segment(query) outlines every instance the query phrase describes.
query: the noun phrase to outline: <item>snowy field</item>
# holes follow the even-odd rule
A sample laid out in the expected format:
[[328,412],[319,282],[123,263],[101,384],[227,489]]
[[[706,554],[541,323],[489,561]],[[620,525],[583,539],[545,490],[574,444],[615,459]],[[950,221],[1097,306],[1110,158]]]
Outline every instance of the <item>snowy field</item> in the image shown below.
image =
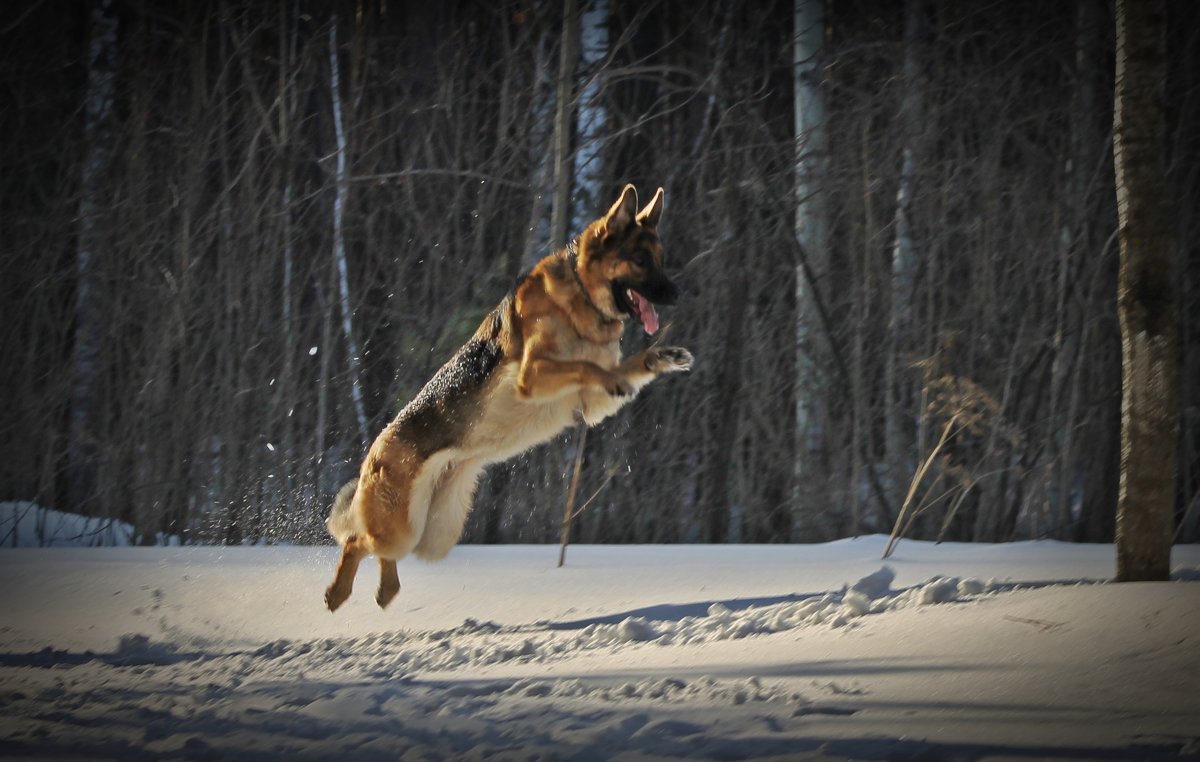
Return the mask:
[[[575,546],[562,569],[555,568],[558,548],[546,546],[461,546],[441,563],[401,562],[402,593],[386,612],[373,605],[376,565],[365,563],[353,598],[334,615],[321,604],[338,552],[336,548],[20,548],[0,551],[0,755],[36,759],[205,759],[248,758],[640,760],[652,759],[1085,760],[1200,758],[1200,582],[1112,585],[1113,548],[1044,542],[984,546],[901,542],[893,559],[879,561],[886,539],[870,537],[811,546]],[[1200,578],[1200,546],[1176,547],[1173,563],[1181,580]]]

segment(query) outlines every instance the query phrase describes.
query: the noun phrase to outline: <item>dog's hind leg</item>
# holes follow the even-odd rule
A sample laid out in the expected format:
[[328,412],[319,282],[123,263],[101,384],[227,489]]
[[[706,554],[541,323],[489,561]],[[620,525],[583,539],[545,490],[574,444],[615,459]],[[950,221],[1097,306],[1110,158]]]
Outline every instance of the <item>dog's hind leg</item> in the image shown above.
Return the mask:
[[424,532],[432,493],[443,472],[447,457],[439,455],[419,463],[414,453],[406,458],[397,458],[392,468],[385,466],[374,470],[363,493],[364,509],[365,548],[379,559],[380,579],[375,599],[380,608],[385,608],[397,595],[401,587],[396,562],[411,552]]
[[380,571],[380,581],[376,596],[376,601],[380,608],[385,608],[400,590],[396,560],[379,557]]
[[421,471],[420,465],[407,452],[385,453],[392,457],[386,458],[373,452],[365,462],[357,487],[353,494],[353,504],[343,509],[346,516],[340,518],[338,526],[352,526],[354,531],[342,542],[342,553],[334,579],[325,594],[326,606],[333,612],[351,595],[355,576],[361,560],[368,554],[376,555],[381,561],[381,584],[376,600],[385,606],[400,589],[394,562],[408,553],[416,543],[423,529],[428,497],[428,487],[421,502],[418,476]]
[[367,554],[366,548],[358,536],[352,535],[343,543],[341,557],[336,572],[334,580],[327,589],[325,595],[325,603],[330,612],[334,611],[348,598],[352,591],[353,583],[360,562]]
[[479,477],[484,468],[484,463],[476,458],[459,462],[450,467],[437,483],[432,494],[424,531],[413,552],[420,559],[430,561],[443,559],[459,540],[468,514],[471,508]]

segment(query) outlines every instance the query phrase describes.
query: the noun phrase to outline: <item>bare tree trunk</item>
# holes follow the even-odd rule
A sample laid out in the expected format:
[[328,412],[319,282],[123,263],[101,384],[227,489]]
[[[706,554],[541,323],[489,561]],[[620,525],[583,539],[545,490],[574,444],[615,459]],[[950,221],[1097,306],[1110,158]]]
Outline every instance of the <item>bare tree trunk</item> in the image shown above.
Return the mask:
[[332,307],[325,295],[323,287],[318,283],[316,288],[318,305],[321,316],[321,339],[319,347],[310,348],[309,356],[319,352],[318,372],[316,389],[317,403],[312,459],[312,480],[319,495],[321,490],[327,465],[325,461],[327,453],[326,436],[329,414],[329,393],[331,353],[328,349],[333,341],[334,331],[333,322],[330,314]]
[[[794,0],[794,92],[796,236],[809,260],[814,277],[820,278],[827,270],[827,206],[822,185],[826,163],[827,141],[825,126],[826,104],[822,57],[824,52],[825,0]],[[817,361],[826,354],[820,349],[823,342],[811,284],[802,266],[795,270],[796,328],[796,370],[794,475],[793,496],[794,528],[811,523],[801,520],[802,513],[828,509],[826,505],[815,505],[825,499],[825,490],[813,490],[813,482],[819,478],[817,464],[824,438],[820,368]]]
[[285,0],[279,0],[278,129],[280,152],[278,159],[282,185],[279,204],[280,224],[280,245],[282,261],[282,282],[280,293],[282,332],[281,339],[284,365],[279,384],[280,409],[285,409],[280,451],[277,457],[282,461],[283,497],[284,510],[289,517],[294,514],[298,459],[296,445],[294,408],[297,389],[295,365],[299,344],[294,302],[296,259],[293,242],[292,210],[294,190],[294,173],[291,161],[292,152],[290,127],[292,102],[288,79],[294,65],[297,12],[293,12],[290,25]]
[[332,15],[329,34],[330,80],[331,99],[336,143],[336,187],[333,211],[333,234],[334,258],[337,266],[341,325],[347,353],[348,366],[351,377],[351,393],[361,446],[366,447],[369,441],[367,420],[361,384],[361,360],[357,343],[354,336],[344,235],[344,214],[348,192],[347,171],[347,141],[343,122],[338,53],[337,14]]
[[532,194],[530,213],[525,239],[523,257],[515,257],[509,267],[510,280],[515,281],[523,267],[532,267],[551,247],[547,207],[554,197],[553,152],[545,152],[544,145],[554,137],[556,124],[555,83],[549,72],[550,68],[548,48],[551,35],[538,28],[534,51],[531,120],[530,190]]
[[1076,466],[1073,451],[1082,382],[1078,364],[1081,334],[1087,334],[1087,326],[1077,330],[1074,324],[1084,322],[1076,316],[1071,297],[1081,262],[1095,245],[1088,198],[1098,169],[1098,161],[1103,142],[1097,117],[1100,88],[1098,80],[1104,51],[1105,11],[1103,0],[1078,0],[1076,8],[1075,59],[1074,83],[1070,127],[1070,149],[1064,170],[1066,181],[1062,204],[1053,347],[1045,446],[1050,458],[1046,491],[1056,537],[1072,536],[1073,484]]
[[570,538],[572,522],[575,516],[575,507],[578,491],[587,438],[587,426],[581,422],[576,428],[574,440],[575,446],[575,453],[571,479],[564,503],[563,519],[560,530],[560,552],[558,558],[557,567],[561,568],[565,562],[565,557]]
[[901,121],[904,137],[900,177],[897,191],[892,256],[890,315],[888,329],[888,344],[885,354],[885,442],[888,500],[892,505],[900,505],[905,478],[914,469],[916,448],[915,431],[907,431],[904,421],[912,417],[912,385],[898,378],[897,367],[901,354],[910,349],[907,342],[912,326],[914,290],[917,266],[912,227],[913,203],[916,182],[917,142],[924,123],[923,110],[925,80],[922,73],[926,27],[924,0],[906,0],[904,36],[904,92],[901,108]]
[[[567,227],[570,217],[573,176],[570,148],[571,144],[572,104],[575,70],[579,52],[579,22],[576,0],[565,0],[557,88],[554,140],[555,140],[554,194],[551,211],[551,248],[565,246],[569,234]],[[570,524],[586,438],[586,424],[581,422],[576,425],[575,440],[578,449],[571,489],[566,497],[560,538],[561,546],[559,566],[563,562],[570,529]]]
[[98,260],[104,255],[102,237],[98,229],[101,215],[102,176],[110,160],[113,139],[111,117],[115,95],[117,23],[110,0],[93,0],[89,5],[89,39],[84,119],[85,156],[83,162],[79,211],[79,228],[75,260],[76,291],[74,311],[75,334],[71,360],[71,379],[68,448],[68,500],[71,510],[86,514],[96,511],[96,462],[95,432],[96,399],[102,339],[100,277],[97,272]]
[[[737,448],[738,426],[742,412],[740,405],[745,344],[744,327],[749,306],[748,295],[749,286],[745,267],[732,266],[731,282],[727,284],[728,310],[724,323],[724,332],[721,343],[721,361],[717,373],[717,398],[721,400],[711,455],[713,460],[705,470],[701,507],[703,518],[703,539],[707,542],[723,542],[730,539],[731,523],[731,507],[735,501],[730,482]],[[761,541],[761,527],[750,538],[755,541]]]
[[[862,161],[863,245],[860,250],[857,287],[859,291],[854,300],[854,337],[850,347],[850,379],[852,412],[850,439],[850,489],[848,512],[851,533],[856,535],[866,527],[874,527],[878,532],[890,524],[890,516],[882,515],[864,521],[861,502],[861,485],[866,483],[864,468],[875,469],[874,459],[863,459],[866,426],[870,425],[871,407],[866,382],[866,349],[870,327],[875,250],[873,243],[875,235],[874,205],[872,201],[872,180],[873,176],[868,124],[862,124]],[[892,499],[890,503],[899,505],[899,499]]]
[[1114,120],[1114,150],[1121,258],[1118,291],[1118,305],[1123,349],[1122,452],[1117,521],[1117,581],[1166,580],[1169,574],[1173,519],[1177,400],[1175,238],[1166,196],[1164,91],[1165,83],[1165,4],[1160,0],[1116,0],[1116,82]]
[[[730,281],[725,290],[726,310],[719,342],[721,357],[715,382],[717,398],[724,401],[717,412],[712,444],[702,449],[708,463],[701,472],[697,503],[702,541],[711,543],[734,541],[733,536],[744,536],[740,523],[732,520],[734,493],[730,483],[742,410],[740,404],[745,348],[744,328],[749,307],[747,296],[749,286],[743,261],[724,264]],[[745,231],[747,210],[740,202],[737,179],[745,183],[749,173],[741,166],[719,195],[721,206],[718,225],[722,231],[717,243],[718,250],[733,245]],[[725,108],[728,98],[738,96],[730,92],[719,60],[712,71],[713,91],[706,104],[702,129],[706,129],[716,107]],[[726,56],[731,23],[728,9],[723,15],[717,42],[718,59]],[[769,520],[764,519],[754,532],[757,537],[768,531]],[[790,538],[774,538],[778,542]]]
[[578,55],[579,21],[576,0],[565,0],[557,88],[554,154],[554,194],[551,213],[550,246],[554,248],[565,245],[569,234],[567,228],[570,217],[570,202],[573,174],[571,166],[571,131],[574,76]]

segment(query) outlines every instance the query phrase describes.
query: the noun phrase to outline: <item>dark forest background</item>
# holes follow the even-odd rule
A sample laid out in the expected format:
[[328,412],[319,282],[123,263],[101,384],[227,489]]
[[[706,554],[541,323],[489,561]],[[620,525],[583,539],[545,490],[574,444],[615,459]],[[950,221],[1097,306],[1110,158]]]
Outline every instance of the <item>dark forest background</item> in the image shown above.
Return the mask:
[[[0,9],[0,498],[131,522],[146,539],[165,532],[190,543],[326,542],[322,523],[335,490],[355,473],[366,443],[400,409],[531,264],[613,202],[624,183],[667,190],[661,237],[686,297],[664,317],[670,342],[692,349],[696,370],[658,383],[586,438],[579,501],[601,490],[571,529],[576,542],[811,541],[892,529],[903,508],[907,536],[961,540],[1029,538],[1112,541],[1120,450],[1121,351],[1116,298],[1118,254],[1113,148],[1114,12],[1104,0],[895,1],[828,0],[812,57],[798,62],[797,31],[811,0],[589,0],[585,2],[175,2],[27,0]],[[1200,3],[1168,2],[1167,171],[1179,245],[1179,387],[1176,540],[1200,541],[1200,133]],[[577,442],[571,432],[487,474],[464,538],[471,542],[555,541]],[[796,126],[808,87],[824,97],[818,131]],[[823,231],[815,240],[798,220],[817,211]],[[647,341],[631,327],[627,352]]]

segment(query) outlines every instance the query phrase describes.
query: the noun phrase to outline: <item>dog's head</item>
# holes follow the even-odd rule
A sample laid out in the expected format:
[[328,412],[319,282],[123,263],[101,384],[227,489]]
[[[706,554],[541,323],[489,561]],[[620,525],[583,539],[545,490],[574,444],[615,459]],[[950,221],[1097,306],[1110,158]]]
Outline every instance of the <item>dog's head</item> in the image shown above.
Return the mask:
[[663,272],[663,248],[657,232],[664,205],[664,191],[660,187],[651,201],[639,211],[637,195],[634,185],[626,185],[620,197],[605,215],[591,224],[581,236],[578,245],[578,269],[580,277],[594,304],[609,317],[622,318],[628,316],[638,320],[649,335],[658,330],[659,320],[655,305],[673,305],[677,300],[681,291]]

